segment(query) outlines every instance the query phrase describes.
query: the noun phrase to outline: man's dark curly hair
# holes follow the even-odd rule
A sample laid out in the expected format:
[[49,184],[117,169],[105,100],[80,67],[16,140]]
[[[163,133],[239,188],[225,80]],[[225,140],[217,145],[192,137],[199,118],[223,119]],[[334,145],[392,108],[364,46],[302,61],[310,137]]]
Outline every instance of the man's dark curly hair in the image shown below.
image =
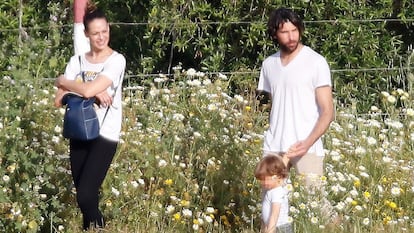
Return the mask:
[[304,25],[302,19],[294,12],[290,9],[288,9],[283,7],[273,10],[270,14],[267,26],[268,27],[267,31],[270,38],[276,42],[274,37],[281,24],[288,22],[290,22],[298,28],[301,37],[304,31]]

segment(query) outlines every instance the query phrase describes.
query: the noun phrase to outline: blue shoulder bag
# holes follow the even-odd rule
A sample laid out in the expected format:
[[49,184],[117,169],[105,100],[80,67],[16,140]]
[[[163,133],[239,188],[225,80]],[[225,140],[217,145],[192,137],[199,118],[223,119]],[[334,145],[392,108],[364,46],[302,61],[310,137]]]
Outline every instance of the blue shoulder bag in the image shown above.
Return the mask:
[[65,138],[79,140],[91,140],[97,138],[99,135],[100,126],[99,125],[99,121],[96,113],[94,107],[95,98],[84,98],[75,93],[69,93],[64,96],[62,100],[62,104],[66,105],[65,116],[64,114],[63,135]]

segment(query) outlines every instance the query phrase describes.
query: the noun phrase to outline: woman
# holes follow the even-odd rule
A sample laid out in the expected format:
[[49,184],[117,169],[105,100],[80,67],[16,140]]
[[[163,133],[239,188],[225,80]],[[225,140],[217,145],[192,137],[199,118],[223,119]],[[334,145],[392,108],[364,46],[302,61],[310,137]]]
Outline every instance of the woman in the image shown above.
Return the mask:
[[55,106],[60,107],[62,98],[68,91],[75,92],[87,98],[92,97],[96,97],[100,104],[99,108],[96,110],[100,123],[100,136],[96,139],[89,141],[70,140],[70,160],[72,176],[77,193],[76,195],[77,201],[83,215],[83,228],[86,230],[91,227],[104,228],[104,222],[103,217],[98,207],[99,203],[99,189],[105,177],[116,151],[121,128],[122,114],[121,91],[122,87],[122,83],[126,62],[124,56],[111,49],[108,44],[110,37],[108,21],[104,13],[89,3],[84,17],[85,35],[89,39],[91,51],[81,55],[72,57],[66,67],[65,74],[58,77],[55,84],[58,88],[55,99]]

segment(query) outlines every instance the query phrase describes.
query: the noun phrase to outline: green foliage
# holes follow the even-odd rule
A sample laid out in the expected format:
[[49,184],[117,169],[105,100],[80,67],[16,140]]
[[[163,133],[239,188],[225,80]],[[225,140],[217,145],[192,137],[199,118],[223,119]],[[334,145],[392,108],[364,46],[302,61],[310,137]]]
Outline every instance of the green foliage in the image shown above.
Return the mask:
[[[344,70],[342,71],[333,73],[334,87],[338,103],[349,105],[358,98],[358,109],[366,111],[372,105],[377,103],[377,91],[385,88],[390,85],[397,83],[396,77],[398,72],[383,70],[376,71],[369,68],[392,68],[395,66],[404,66],[400,55],[406,52],[402,50],[402,43],[399,39],[401,36],[387,29],[388,24],[383,21],[371,21],[369,20],[387,18],[391,16],[392,2],[388,1],[378,1],[374,3],[361,1],[359,4],[347,2],[336,4],[319,2],[318,4],[310,1],[304,13],[307,24],[307,30],[305,36],[305,44],[308,44],[326,57],[333,70]],[[328,23],[313,22],[315,20],[332,20]],[[357,71],[362,68],[362,72]]]
[[[277,50],[266,34],[266,24],[269,11],[274,8],[282,6],[291,7],[301,15],[305,21],[306,28],[303,42],[326,57],[332,68],[336,99],[339,105],[350,105],[358,99],[357,107],[359,111],[367,111],[371,105],[378,103],[378,90],[386,88],[391,85],[402,85],[398,71],[393,68],[406,66],[407,51],[412,43],[414,8],[411,1],[393,0],[352,2],[345,0],[332,2],[326,1],[265,1],[261,0],[243,1],[224,0],[220,1],[167,1],[163,0],[141,1],[98,1],[98,6],[106,10],[112,25],[112,34],[111,46],[127,56],[129,74],[173,73],[172,68],[181,63],[183,67],[212,72],[226,71],[248,73],[248,75],[232,77],[231,85],[235,91],[240,91],[252,89],[263,59]],[[49,38],[49,33],[46,29],[52,28],[57,31],[47,48],[53,53],[58,50],[64,54],[60,59],[68,60],[68,56],[71,52],[71,29],[65,25],[72,25],[71,8],[70,2],[49,1],[47,8],[41,1],[24,2],[20,10],[19,1],[3,1],[0,16],[0,24],[3,28],[12,30],[1,32],[3,54],[14,54],[19,42],[28,38]],[[3,70],[7,70],[9,63],[4,55],[0,63]],[[130,84],[140,84],[143,80],[130,77]],[[57,71],[63,71],[63,62],[58,62]],[[18,30],[20,12],[22,12],[21,24],[24,28]],[[381,20],[390,18],[389,22]],[[37,30],[31,27],[42,28]]]

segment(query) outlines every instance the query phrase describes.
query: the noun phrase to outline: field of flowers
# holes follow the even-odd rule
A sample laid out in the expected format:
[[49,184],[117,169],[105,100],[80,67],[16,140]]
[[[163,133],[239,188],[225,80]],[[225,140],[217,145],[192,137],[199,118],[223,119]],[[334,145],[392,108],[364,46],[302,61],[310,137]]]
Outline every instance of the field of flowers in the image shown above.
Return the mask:
[[[253,175],[253,169],[261,156],[262,136],[267,126],[268,111],[254,97],[255,83],[243,93],[235,93],[230,86],[232,77],[221,74],[213,75],[194,70],[176,67],[174,76],[161,76],[143,82],[141,86],[124,85],[124,117],[122,139],[118,151],[102,188],[101,206],[108,223],[107,232],[258,232],[260,228],[260,188]],[[319,196],[310,196],[301,187],[300,178],[292,172],[290,189],[291,216],[296,232],[414,232],[414,200],[413,171],[414,123],[413,92],[411,82],[414,78],[413,74],[408,74],[406,89],[396,89],[384,90],[378,98],[381,103],[366,114],[357,113],[353,106],[337,108],[336,118],[324,138],[326,150],[326,176],[321,177],[326,184],[325,195],[342,217],[341,225],[331,226],[323,221],[320,212]],[[7,76],[0,81],[2,101],[0,107],[0,232],[80,232],[81,215],[76,206],[69,168],[67,141],[61,137],[63,110],[52,107],[54,90],[51,81],[20,82]]]

